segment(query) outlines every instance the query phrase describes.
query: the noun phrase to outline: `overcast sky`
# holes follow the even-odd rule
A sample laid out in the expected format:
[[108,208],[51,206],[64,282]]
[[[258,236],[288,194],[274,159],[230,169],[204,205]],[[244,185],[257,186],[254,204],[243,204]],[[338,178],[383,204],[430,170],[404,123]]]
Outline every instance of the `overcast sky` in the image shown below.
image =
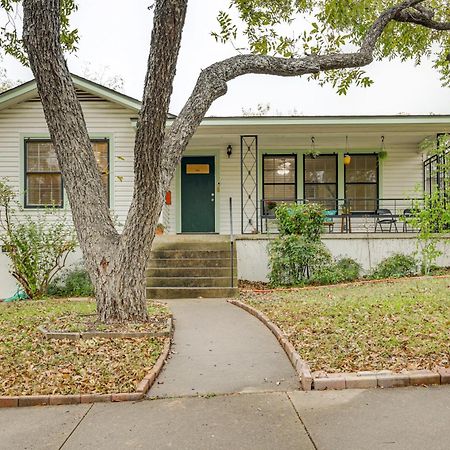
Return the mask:
[[[214,103],[207,115],[242,115],[242,109],[256,108],[258,103],[271,104],[271,113],[312,115],[357,114],[391,114],[406,113],[411,114],[450,113],[450,89],[441,87],[438,74],[431,68],[431,63],[416,68],[412,63],[384,62],[372,64],[367,71],[376,83],[370,88],[352,88],[346,96],[339,96],[329,87],[321,87],[314,83],[298,78],[281,78],[265,76],[245,76],[230,83],[228,94]],[[79,9],[72,21],[79,28],[81,39],[77,56],[69,56],[69,67],[72,72],[83,75],[83,68],[89,63],[92,71],[101,71],[107,65],[110,73],[120,75],[124,80],[124,92],[132,97],[141,98],[150,38],[152,13],[147,9],[152,0],[79,0]],[[228,0],[190,0],[171,108],[171,112],[178,113],[193,87],[201,69],[218,60],[236,54],[231,47],[215,43],[209,33],[216,27],[215,18],[219,10],[227,8]],[[10,57],[5,62],[9,77],[25,81],[32,78],[31,73]]]

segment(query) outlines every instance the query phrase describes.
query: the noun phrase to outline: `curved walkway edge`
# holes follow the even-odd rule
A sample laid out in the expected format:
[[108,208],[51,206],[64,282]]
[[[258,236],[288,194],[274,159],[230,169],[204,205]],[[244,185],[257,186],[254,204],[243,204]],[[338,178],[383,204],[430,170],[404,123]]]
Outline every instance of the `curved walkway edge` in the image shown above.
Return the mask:
[[298,374],[302,384],[303,390],[332,390],[353,389],[386,388],[414,386],[424,386],[444,384],[450,384],[450,368],[440,367],[435,371],[425,370],[405,370],[400,373],[395,373],[389,370],[371,371],[363,371],[352,373],[329,373],[321,372],[311,373],[309,365],[306,361],[302,360],[295,348],[278,326],[271,322],[267,316],[258,310],[247,304],[231,298],[229,302],[247,311],[251,314],[256,317],[268,327],[276,337],[282,346]]
[[253,392],[288,391],[299,389],[299,380],[283,350],[271,332],[257,320],[245,312],[229,303],[224,299],[175,299],[166,301],[172,311],[175,325],[172,349],[169,359],[162,372],[148,393],[148,397],[153,398],[177,397],[202,395],[211,396],[218,394]]

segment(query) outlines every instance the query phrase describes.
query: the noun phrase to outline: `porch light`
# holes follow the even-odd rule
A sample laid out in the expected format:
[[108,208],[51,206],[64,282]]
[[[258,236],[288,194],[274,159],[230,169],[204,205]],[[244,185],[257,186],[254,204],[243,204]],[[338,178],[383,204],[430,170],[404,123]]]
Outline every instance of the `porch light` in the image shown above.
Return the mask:
[[232,154],[232,150],[233,150],[231,145],[228,145],[227,147],[226,154],[227,152],[227,157],[230,158]]

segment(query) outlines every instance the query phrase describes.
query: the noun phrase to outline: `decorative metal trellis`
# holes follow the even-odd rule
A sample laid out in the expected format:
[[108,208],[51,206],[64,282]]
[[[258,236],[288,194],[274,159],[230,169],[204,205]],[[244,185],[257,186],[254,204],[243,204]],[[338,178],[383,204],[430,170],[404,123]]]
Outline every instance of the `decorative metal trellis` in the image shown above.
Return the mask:
[[259,205],[258,196],[258,135],[243,135],[241,138],[241,234],[252,234],[258,232],[258,209]]
[[[426,194],[431,194],[436,190],[444,194],[448,197],[450,186],[450,176],[448,169],[450,162],[450,148],[449,148],[443,152],[431,156],[425,160],[423,164],[424,182],[424,190]],[[437,140],[440,136],[438,133]]]

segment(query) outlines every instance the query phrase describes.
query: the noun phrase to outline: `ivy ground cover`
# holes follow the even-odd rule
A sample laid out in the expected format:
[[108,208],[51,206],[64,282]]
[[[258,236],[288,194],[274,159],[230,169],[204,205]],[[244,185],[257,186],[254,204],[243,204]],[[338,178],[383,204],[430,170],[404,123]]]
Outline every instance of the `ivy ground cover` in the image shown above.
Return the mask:
[[[29,301],[11,304],[0,303],[0,396],[94,393],[134,392],[137,385],[153,366],[162,351],[164,343],[164,338],[114,339],[101,338],[74,340],[46,340],[38,329],[40,325],[57,324],[58,328],[73,329],[66,324],[78,318],[88,317],[96,311],[94,301],[66,300],[53,300]],[[169,316],[169,312],[164,306],[149,304],[149,314],[159,319],[151,324],[153,330],[160,322],[162,329],[166,322],[160,318]]]
[[313,371],[344,372],[371,370],[433,369],[438,366],[450,367],[450,277],[422,279],[404,279],[400,281],[351,285],[336,287],[323,287],[311,290],[279,291],[261,294],[243,292],[243,301],[263,312],[282,329],[304,360],[308,361]]

